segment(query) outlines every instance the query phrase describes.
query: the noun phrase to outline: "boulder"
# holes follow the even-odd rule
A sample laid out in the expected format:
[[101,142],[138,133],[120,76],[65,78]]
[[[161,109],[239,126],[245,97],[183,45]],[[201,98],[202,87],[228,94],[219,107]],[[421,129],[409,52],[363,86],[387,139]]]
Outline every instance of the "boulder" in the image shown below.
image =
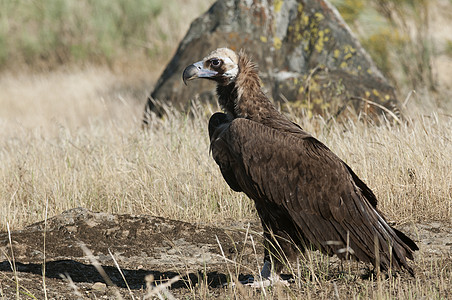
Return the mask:
[[352,107],[358,112],[364,111],[369,115],[375,115],[385,110],[380,107],[392,109],[397,106],[395,91],[375,65],[370,57],[353,34],[334,6],[325,0],[217,0],[209,10],[192,23],[186,35],[179,45],[176,53],[162,74],[148,100],[145,112],[145,119],[151,111],[158,111],[157,102],[168,103],[184,108],[194,99],[212,102],[216,101],[214,84],[205,80],[198,80],[185,87],[181,79],[183,69],[188,65],[199,60],[211,51],[219,47],[228,47],[234,50],[244,49],[258,64],[263,87],[269,97],[292,107],[304,109],[310,114],[329,114],[338,115],[347,107]]

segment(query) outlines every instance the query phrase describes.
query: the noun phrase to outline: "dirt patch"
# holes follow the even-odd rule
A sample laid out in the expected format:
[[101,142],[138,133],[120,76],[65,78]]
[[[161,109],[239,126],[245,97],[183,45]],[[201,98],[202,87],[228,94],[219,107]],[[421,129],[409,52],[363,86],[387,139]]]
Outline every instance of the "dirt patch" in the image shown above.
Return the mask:
[[[245,229],[237,228],[228,230],[191,224],[184,222],[149,216],[115,215],[104,213],[94,213],[82,208],[75,208],[48,220],[47,225],[42,221],[29,226],[22,230],[11,232],[11,244],[7,233],[0,233],[0,270],[4,278],[14,279],[12,261],[13,253],[15,265],[21,285],[38,298],[43,297],[42,268],[44,259],[46,260],[45,271],[47,292],[55,293],[54,298],[64,298],[75,291],[63,280],[61,275],[71,278],[79,289],[86,291],[87,295],[93,294],[109,294],[109,289],[92,289],[95,283],[105,281],[92,264],[88,254],[83,251],[81,245],[85,245],[101,265],[113,283],[121,289],[126,289],[126,284],[117,268],[110,252],[121,268],[130,289],[139,290],[146,287],[145,276],[152,274],[156,284],[178,275],[183,278],[172,285],[172,288],[187,288],[195,285],[201,280],[206,280],[211,287],[222,286],[227,280],[227,260],[236,260],[239,253],[245,265],[256,260],[251,251],[253,245],[248,245],[248,251],[242,251],[245,237]],[[14,295],[16,288],[15,283],[2,280],[3,294]],[[262,237],[256,237],[257,250],[261,258],[263,252],[260,241]],[[44,251],[44,231],[45,233],[45,254]]]
[[[224,229],[198,225],[151,216],[123,215],[115,215],[104,213],[94,213],[82,208],[75,208],[48,220],[47,224],[39,222],[20,230],[11,233],[11,244],[7,232],[0,234],[0,292],[7,300],[15,297],[18,290],[21,298],[28,298],[30,294],[39,299],[44,298],[44,285],[48,298],[59,299],[85,298],[89,299],[108,298],[117,298],[119,293],[124,298],[131,298],[130,292],[141,299],[145,293],[147,275],[153,275],[154,284],[160,284],[178,275],[182,278],[171,285],[171,293],[176,297],[194,297],[194,290],[204,283],[210,297],[228,297],[229,289],[222,286],[231,279],[230,274],[239,277],[245,276],[258,269],[256,264],[261,263],[263,252],[258,223],[254,223],[248,231],[248,236],[252,235],[256,251],[247,235],[247,225],[237,223],[234,228]],[[408,225],[402,229],[415,238],[420,247],[421,258],[418,253],[416,260],[429,261],[433,264],[440,260],[446,268],[451,268],[452,246],[452,226],[439,223]],[[81,249],[81,243],[87,246],[112,282],[114,286],[107,286],[104,279],[92,263],[88,254]],[[120,267],[123,275],[118,271],[110,251]],[[333,258],[328,264],[337,264]],[[416,271],[422,271],[415,265]]]

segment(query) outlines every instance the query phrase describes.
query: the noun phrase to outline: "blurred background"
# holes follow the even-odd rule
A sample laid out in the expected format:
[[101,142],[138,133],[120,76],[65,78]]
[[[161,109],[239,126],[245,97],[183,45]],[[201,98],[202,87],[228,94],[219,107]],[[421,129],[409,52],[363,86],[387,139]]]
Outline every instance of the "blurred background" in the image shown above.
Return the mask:
[[[30,1],[2,0],[0,4],[0,72],[14,75],[91,68],[96,67],[103,68],[115,76],[123,77],[124,85],[139,92],[143,101],[172,55],[191,22],[212,4],[214,0],[132,0],[95,0],[38,0]],[[396,87],[402,99],[412,90],[429,94],[429,98],[438,106],[447,107],[452,85],[452,0],[331,0],[368,51],[378,66]]]

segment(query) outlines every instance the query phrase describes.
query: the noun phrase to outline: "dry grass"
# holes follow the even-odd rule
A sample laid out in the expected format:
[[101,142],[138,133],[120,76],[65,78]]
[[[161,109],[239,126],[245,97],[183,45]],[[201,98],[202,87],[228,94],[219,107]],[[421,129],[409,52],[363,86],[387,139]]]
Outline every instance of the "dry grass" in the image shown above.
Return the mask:
[[140,126],[143,104],[126,93],[112,96],[109,91],[110,85],[118,85],[114,78],[99,71],[93,70],[76,74],[66,74],[60,73],[49,76],[24,77],[1,80],[0,115],[2,125],[0,159],[2,163],[0,168],[2,209],[1,214],[1,229],[5,229],[8,221],[14,229],[43,218],[44,208],[47,198],[49,202],[49,214],[53,215],[72,207],[83,206],[91,209],[115,212],[146,213],[160,215],[179,219],[209,222],[218,217],[247,217],[252,206],[244,197],[237,197],[221,182],[215,166],[209,158],[206,131],[207,115],[191,118],[175,112],[163,120],[156,120],[153,124],[154,129],[146,133],[140,130]]
[[[111,94],[111,86],[120,85],[120,80],[106,71],[89,70],[71,74],[61,73],[29,77],[10,78],[5,74],[0,82],[0,120],[2,128],[0,135],[0,185],[1,229],[6,230],[6,221],[15,229],[44,218],[45,204],[48,199],[50,216],[70,208],[80,206],[102,211],[152,214],[195,222],[215,223],[230,219],[247,219],[256,218],[252,203],[244,196],[230,191],[209,154],[206,124],[210,115],[217,108],[193,107],[191,115],[170,110],[169,115],[162,120],[154,120],[148,132],[141,131],[140,124],[143,103],[129,92]],[[427,220],[451,221],[452,173],[450,169],[452,158],[452,144],[448,132],[452,132],[452,118],[448,114],[421,112],[419,106],[413,103],[408,120],[401,125],[382,124],[376,127],[362,122],[328,123],[321,118],[291,117],[325,143],[354,169],[377,194],[382,211],[390,218],[403,223]]]
[[[44,75],[12,77],[4,74],[0,81],[0,123],[0,230],[5,231],[7,222],[13,230],[45,218],[47,201],[49,217],[71,208],[81,206],[98,211],[155,215],[176,219],[215,225],[229,224],[231,219],[248,221],[257,219],[253,203],[242,194],[232,192],[224,181],[208,150],[207,125],[208,117],[218,108],[204,107],[193,107],[190,113],[184,114],[168,108],[168,115],[163,119],[154,119],[148,132],[140,129],[144,95],[137,95],[131,90],[113,88],[123,85],[124,81],[105,70],[89,69],[84,71],[60,72]],[[330,123],[321,118],[290,115],[345,160],[374,190],[380,202],[379,207],[389,218],[401,224],[438,220],[451,225],[452,172],[449,165],[452,160],[452,143],[448,133],[452,132],[452,116],[443,113],[423,111],[424,105],[408,102],[403,125],[394,125],[383,121],[377,126],[362,122]],[[385,280],[364,280],[359,277],[360,269],[353,267],[342,274],[327,258],[316,253],[310,253],[300,269],[293,267],[296,283],[289,288],[279,287],[268,289],[210,289],[205,282],[189,290],[193,298],[209,299],[218,297],[235,298],[295,299],[302,295],[308,299],[355,298],[390,299],[445,298],[451,286],[452,271],[448,254],[430,259],[427,247],[415,261],[417,278],[397,277]],[[420,98],[424,103],[430,99]]]

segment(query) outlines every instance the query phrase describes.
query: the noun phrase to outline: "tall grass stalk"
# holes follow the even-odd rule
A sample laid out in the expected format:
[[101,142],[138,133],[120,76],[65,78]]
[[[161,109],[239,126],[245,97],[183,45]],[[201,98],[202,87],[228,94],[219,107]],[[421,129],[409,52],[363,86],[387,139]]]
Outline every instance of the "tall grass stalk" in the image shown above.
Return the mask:
[[[132,93],[111,88],[122,83],[112,75],[99,69],[90,69],[80,72],[14,77],[2,75],[0,82],[0,162],[0,230],[19,229],[38,220],[49,218],[67,209],[82,206],[92,210],[116,213],[150,214],[197,223],[221,226],[236,221],[254,222],[258,220],[253,203],[242,194],[232,192],[223,179],[216,164],[210,156],[207,129],[208,117],[219,108],[212,106],[193,105],[191,113],[182,113],[167,106],[168,115],[161,119],[153,119],[147,132],[140,129],[143,103]],[[420,101],[407,101],[400,123],[393,124],[382,118],[377,125],[354,120],[338,123],[333,119],[291,114],[287,115],[327,145],[340,157],[346,161],[377,195],[379,208],[391,221],[395,220],[400,225],[434,220],[449,224],[452,216],[452,174],[449,167],[452,156],[452,143],[447,133],[452,131],[452,117],[446,112],[428,110],[421,104],[432,100],[426,97]],[[237,291],[230,287],[225,294],[230,297],[262,298],[265,292],[266,299],[295,298],[300,294],[309,299],[330,299],[338,294],[342,298],[446,298],[451,285],[450,255],[436,256],[435,260],[422,248],[414,264],[418,275],[417,279],[396,278],[394,284],[382,279],[380,289],[374,280],[361,280],[357,275],[359,268],[344,268],[345,272],[327,258],[315,252],[308,251],[297,268],[289,266],[297,282],[296,287]],[[259,268],[252,262],[251,270],[241,262],[238,254],[239,261],[228,261],[231,278],[236,278],[238,270],[259,274]],[[200,286],[191,286],[192,297],[206,298],[210,295],[206,281],[201,279]],[[17,292],[30,294],[23,286],[17,285]],[[15,271],[17,284],[22,276]]]
[[[223,179],[209,152],[207,129],[208,118],[217,107],[194,106],[195,113],[190,115],[168,108],[169,115],[162,119],[154,119],[148,131],[140,130],[142,104],[124,94],[122,102],[117,95],[104,96],[100,90],[82,94],[78,97],[64,94],[75,85],[82,86],[94,78],[89,76],[69,85],[64,79],[58,84],[67,89],[61,93],[56,89],[51,95],[36,93],[31,98],[23,97],[17,111],[13,102],[0,117],[3,129],[0,135],[0,225],[5,231],[7,221],[12,228],[18,228],[45,217],[47,200],[49,217],[71,208],[81,206],[94,210],[118,213],[143,213],[190,221],[217,224],[231,220],[251,220],[257,218],[253,203],[242,194],[232,192]],[[292,115],[288,116],[301,125],[329,147],[340,157],[346,161],[377,195],[380,209],[392,220],[407,223],[429,220],[450,221],[452,214],[451,202],[452,178],[450,167],[452,144],[446,132],[452,132],[452,117],[436,112],[423,114],[413,103],[403,123],[394,125],[383,120],[380,125],[371,126],[362,122],[328,123],[324,119]],[[39,113],[39,106],[49,105],[49,111]],[[0,105],[9,103],[10,98],[0,98]]]

